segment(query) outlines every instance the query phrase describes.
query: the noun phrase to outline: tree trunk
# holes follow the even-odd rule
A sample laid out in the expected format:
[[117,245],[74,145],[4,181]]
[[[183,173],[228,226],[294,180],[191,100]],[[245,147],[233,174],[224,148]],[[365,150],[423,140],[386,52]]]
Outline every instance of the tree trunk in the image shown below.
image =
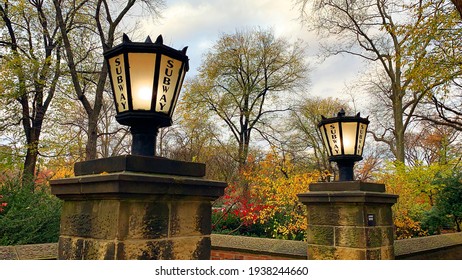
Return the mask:
[[398,93],[394,93],[394,96],[392,100],[393,104],[393,115],[394,125],[395,147],[392,147],[392,150],[396,158],[396,160],[405,163],[405,130],[403,120],[403,102],[401,96],[400,98]]
[[451,1],[455,6],[461,17],[462,19],[462,0],[451,0]]
[[38,147],[41,130],[41,120],[38,124],[34,122],[34,126],[30,129],[26,131],[30,134],[26,138],[28,139],[26,155],[24,162],[23,169],[22,182],[23,186],[33,186],[34,181],[36,173],[35,174],[38,155]]
[[23,168],[23,172],[22,179],[23,186],[27,186],[31,185],[30,183],[34,182],[36,165],[37,160],[38,156],[38,152],[37,148],[38,148],[36,144],[29,144],[27,150]]
[[96,114],[91,114],[93,115],[88,115],[89,119],[87,129],[88,127],[88,137],[86,145],[86,157],[85,155],[86,160],[96,159],[97,157],[97,141],[98,137],[97,124],[97,116],[95,117]]

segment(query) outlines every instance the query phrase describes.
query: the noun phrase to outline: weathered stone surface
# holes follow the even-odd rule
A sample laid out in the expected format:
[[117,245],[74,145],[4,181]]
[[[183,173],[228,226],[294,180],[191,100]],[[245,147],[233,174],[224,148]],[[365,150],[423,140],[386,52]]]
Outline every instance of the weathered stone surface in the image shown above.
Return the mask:
[[126,240],[117,244],[117,254],[115,258],[125,260],[166,260],[175,259],[172,248],[173,246],[173,240]]
[[307,230],[307,243],[309,244],[322,245],[326,245],[333,246],[334,244],[334,239],[335,235],[333,226],[321,226],[313,225],[309,224]]
[[364,227],[335,227],[335,246],[354,248],[366,248],[366,235]]
[[334,260],[336,259],[335,255],[336,251],[336,248],[332,246],[313,245],[309,244],[308,243],[307,250],[307,259],[310,260]]
[[58,246],[58,259],[75,260],[79,260],[83,259],[83,239],[77,238],[66,237],[60,236]]
[[210,259],[210,255],[211,245],[210,237],[183,237],[181,238],[176,238],[172,239],[173,243],[172,249],[172,253],[175,259],[180,260],[186,260],[199,259],[206,260]]
[[[166,238],[168,234],[169,213],[170,213],[168,202],[160,200],[158,201],[123,201],[123,206],[121,209],[121,213],[124,217],[125,221],[121,221],[119,228],[119,233],[118,235],[119,239],[149,239]],[[124,228],[128,226],[126,230]]]
[[190,236],[209,235],[211,232],[211,205],[209,201],[175,201],[172,205],[172,209],[170,229],[170,235],[173,237]]
[[264,238],[260,238],[240,236],[225,235],[211,234],[212,248],[219,250],[230,251],[236,251],[254,254],[267,254],[302,259],[306,259],[307,249],[307,243],[302,241],[285,240]]
[[115,245],[114,241],[109,240],[93,239],[86,239],[82,241],[84,245],[82,252],[82,258],[86,260],[115,260]]
[[[384,246],[384,244],[388,242],[388,238],[383,234],[384,232],[382,227],[366,227],[365,229],[364,227],[365,233],[366,241],[365,245],[369,248],[374,248]],[[385,237],[387,240],[383,240]]]
[[18,254],[17,254],[14,246],[3,246],[1,247],[0,248],[0,260],[15,260],[19,259],[19,258]]
[[381,248],[375,248],[373,249],[368,249],[364,252],[366,252],[366,256],[365,259],[368,260],[381,260],[382,258],[381,252]]
[[336,247],[334,259],[339,260],[363,260],[367,259],[366,253],[365,249],[354,248],[340,247]]
[[393,243],[390,244],[392,245],[386,246],[381,247],[381,259],[386,260],[390,260],[395,259],[394,248]]
[[7,246],[0,246],[0,260],[35,260],[52,259],[56,259],[57,255],[58,249],[57,243],[48,243],[44,244],[31,244],[27,245]]
[[86,201],[67,201],[63,206],[61,217],[61,235],[71,236],[90,237],[105,239],[112,239],[116,237],[117,231],[117,227],[113,226],[118,224],[118,214],[119,202],[114,200],[88,200]]

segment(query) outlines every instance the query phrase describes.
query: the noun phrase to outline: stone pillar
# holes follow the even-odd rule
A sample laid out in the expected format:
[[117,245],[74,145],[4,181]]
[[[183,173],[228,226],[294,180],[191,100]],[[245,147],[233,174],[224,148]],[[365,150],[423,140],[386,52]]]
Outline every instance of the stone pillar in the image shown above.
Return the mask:
[[75,177],[51,181],[52,193],[64,201],[61,219],[58,259],[210,259],[211,246],[211,202],[223,194],[226,183],[203,179],[205,172],[205,164],[176,161],[160,158],[137,156],[122,156],[76,163],[75,168]]
[[391,206],[397,201],[398,195],[386,194],[384,184],[367,183],[356,181],[317,183],[309,185],[310,192],[299,194],[299,199],[307,208],[308,230],[307,228],[308,259],[315,260],[337,259],[350,260],[394,259],[394,232]]

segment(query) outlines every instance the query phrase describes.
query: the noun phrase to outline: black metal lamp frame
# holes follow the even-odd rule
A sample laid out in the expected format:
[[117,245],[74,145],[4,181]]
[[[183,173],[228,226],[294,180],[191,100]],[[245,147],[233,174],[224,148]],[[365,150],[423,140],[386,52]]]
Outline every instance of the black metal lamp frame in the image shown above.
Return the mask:
[[[189,69],[189,60],[186,54],[187,46],[180,51],[167,46],[163,44],[163,40],[161,34],[153,44],[149,36],[144,43],[132,42],[129,40],[128,36],[124,34],[123,39],[123,43],[108,50],[104,54],[109,70],[112,90],[117,112],[116,119],[120,124],[130,126],[130,130],[132,135],[132,155],[151,156],[155,156],[156,146],[156,139],[159,127],[167,127],[172,125],[172,116],[185,74]],[[128,57],[129,53],[156,53],[155,68],[153,72],[154,76],[154,80],[153,91],[150,110],[134,110],[133,106],[132,93],[129,69],[130,67]],[[179,70],[177,81],[174,87],[174,93],[168,113],[161,112],[157,112],[155,104],[157,99],[157,94],[162,94],[157,92],[160,76],[161,58],[163,55],[182,62],[182,64]],[[114,85],[114,81],[111,73],[109,59],[119,55],[124,55],[124,61],[125,73],[122,73],[126,82],[126,94],[128,109],[122,112],[119,111]]]
[[[327,130],[326,125],[331,124],[338,123],[339,133],[340,150],[340,154],[334,155],[333,150],[329,141],[325,138],[323,138],[325,146],[329,153],[329,161],[336,162],[339,170],[339,181],[354,181],[354,174],[353,170],[355,162],[359,161],[363,159],[362,155],[363,147],[358,149],[359,140],[360,124],[368,125],[369,121],[368,118],[361,118],[359,113],[355,116],[345,116],[345,112],[342,108],[341,110],[337,115],[337,117],[331,118],[325,118],[323,115],[321,121],[318,125],[318,127],[321,131],[321,133],[327,136],[329,134]],[[344,146],[344,137],[341,124],[346,122],[357,123],[356,131],[356,135],[354,141],[355,145],[354,149],[355,153],[353,154],[346,154]],[[361,137],[365,137],[365,131],[363,136]]]

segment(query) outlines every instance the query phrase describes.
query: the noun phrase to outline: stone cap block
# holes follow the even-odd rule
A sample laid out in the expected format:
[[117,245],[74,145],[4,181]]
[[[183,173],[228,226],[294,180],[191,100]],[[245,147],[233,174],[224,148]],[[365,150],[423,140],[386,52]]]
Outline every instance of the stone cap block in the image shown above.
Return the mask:
[[310,192],[324,192],[329,191],[327,192],[340,191],[356,191],[379,192],[385,192],[385,186],[384,184],[364,182],[360,181],[337,181],[335,182],[324,182],[314,183],[310,184],[309,188]]
[[372,204],[376,203],[381,204],[395,204],[398,198],[398,195],[374,192],[356,191],[341,191],[343,192],[335,191],[325,192],[316,191],[318,192],[313,192],[298,194],[299,201],[305,204],[316,203],[367,203]]
[[107,197],[112,196],[118,197],[123,196],[156,195],[164,195],[187,196],[207,197],[215,199],[223,195],[227,183],[218,181],[207,180],[200,178],[180,176],[138,173],[132,172],[115,173],[81,176],[70,178],[51,180],[50,183],[52,193],[60,198],[99,196]]
[[197,177],[201,177],[205,176],[206,164],[173,160],[161,157],[150,157],[134,155],[126,155],[120,156],[84,161],[76,163],[74,166],[74,172],[76,176],[97,174],[106,173],[112,173],[126,171],[145,173],[149,173],[175,175]]

